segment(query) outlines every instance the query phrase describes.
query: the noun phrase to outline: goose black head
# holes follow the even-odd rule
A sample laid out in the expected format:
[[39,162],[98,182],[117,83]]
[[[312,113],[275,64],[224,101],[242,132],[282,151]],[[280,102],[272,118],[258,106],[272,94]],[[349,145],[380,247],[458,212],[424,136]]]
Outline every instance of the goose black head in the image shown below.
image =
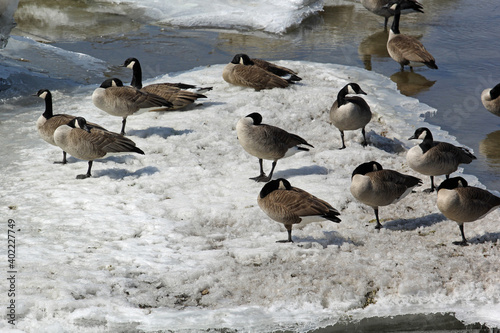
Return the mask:
[[360,87],[357,83],[348,83],[338,92],[337,97],[337,102],[339,107],[347,102],[346,101],[346,95],[351,94],[362,94],[367,95]]
[[355,175],[357,174],[364,175],[370,172],[376,171],[383,170],[383,168],[381,164],[375,161],[371,161],[359,165],[359,166],[355,168],[352,174],[351,179]]
[[447,179],[441,183],[437,189],[438,193],[440,189],[446,189],[451,190],[460,187],[467,187],[468,185],[467,181],[462,177],[454,177]]
[[395,14],[398,12],[401,13],[401,5],[400,1],[391,1],[387,4],[387,8]]
[[123,86],[123,82],[120,79],[116,78],[110,78],[112,79],[107,79],[101,83],[100,88],[104,88],[104,89],[112,87],[121,87]]
[[291,185],[287,180],[283,178],[278,178],[280,179],[273,180],[265,184],[261,191],[259,195],[261,197],[259,198],[264,198],[271,193],[276,190],[289,190],[293,187]]
[[231,63],[236,64],[249,65],[253,65],[253,63],[250,58],[247,54],[236,54],[233,58],[231,62]]
[[252,113],[246,116],[247,117],[252,118],[254,126],[255,125],[260,125],[262,122],[262,116],[258,113]]
[[350,94],[362,94],[367,95],[366,92],[363,91],[357,83],[350,83],[346,85],[347,89],[347,93]]
[[425,127],[421,127],[415,130],[413,137],[412,135],[408,140],[416,139],[429,140],[429,138],[432,142],[433,137],[431,131],[427,128]]
[[129,57],[131,58],[127,58],[122,66],[128,68],[133,69],[136,65],[140,65],[139,60],[133,57]]
[[82,117],[76,117],[70,121],[67,125],[72,128],[77,128],[82,129],[90,133],[90,129],[87,124],[86,119]]
[[49,97],[50,99],[51,95],[51,92],[47,89],[41,89],[37,92],[36,96],[37,96],[43,99],[47,99]]

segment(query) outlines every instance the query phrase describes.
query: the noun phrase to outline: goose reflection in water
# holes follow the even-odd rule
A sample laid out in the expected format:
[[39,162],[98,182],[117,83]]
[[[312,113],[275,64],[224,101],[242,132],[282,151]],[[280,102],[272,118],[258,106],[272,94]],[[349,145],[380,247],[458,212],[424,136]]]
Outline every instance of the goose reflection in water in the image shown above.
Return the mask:
[[383,30],[374,33],[368,36],[361,41],[358,47],[358,54],[363,62],[365,70],[372,70],[372,58],[389,58],[389,53],[388,53],[386,45],[388,37],[388,30]]
[[500,165],[500,130],[489,133],[484,139],[480,141],[479,146],[479,150],[481,155],[486,156],[487,162],[490,166],[498,168]]
[[390,79],[397,84],[398,90],[403,94],[407,96],[414,96],[422,92],[430,89],[434,85],[436,81],[429,80],[422,75],[414,72],[409,72],[407,71],[403,72],[399,71],[390,76]]

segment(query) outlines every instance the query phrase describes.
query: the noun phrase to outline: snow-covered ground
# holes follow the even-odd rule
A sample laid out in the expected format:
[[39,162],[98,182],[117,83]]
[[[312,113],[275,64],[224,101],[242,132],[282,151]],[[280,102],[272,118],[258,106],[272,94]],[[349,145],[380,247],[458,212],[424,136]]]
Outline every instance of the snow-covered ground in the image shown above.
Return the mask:
[[[246,332],[267,332],[279,329],[310,330],[343,320],[411,313],[454,312],[459,320],[500,326],[499,226],[497,210],[479,222],[467,224],[464,229],[471,246],[458,248],[450,243],[461,238],[457,224],[442,217],[435,204],[436,195],[420,192],[430,184],[428,177],[421,177],[425,184],[396,205],[379,208],[384,228],[376,232],[373,210],[355,200],[349,191],[351,173],[358,164],[375,159],[386,168],[418,176],[405,164],[405,151],[417,142],[406,140],[418,126],[429,126],[437,140],[458,143],[438,128],[426,125],[419,115],[436,110],[398,93],[395,84],[381,75],[356,68],[307,62],[279,61],[283,65],[297,70],[304,81],[288,88],[260,91],[231,86],[222,80],[223,64],[162,76],[145,83],[171,81],[214,87],[202,105],[185,112],[149,113],[128,117],[127,134],[146,154],[112,155],[94,163],[92,179],[76,180],[75,176],[86,171],[87,163],[71,157],[65,166],[51,163],[61,159],[61,150],[42,141],[35,130],[35,122],[44,109],[43,101],[29,113],[14,114],[0,124],[1,133],[13,136],[6,153],[13,162],[5,166],[0,174],[2,229],[5,236],[8,218],[16,222],[17,328],[26,332],[70,332],[188,330],[226,328]],[[255,202],[263,184],[248,179],[258,174],[258,160],[245,152],[236,139],[235,125],[240,118],[254,111],[262,114],[265,123],[278,126],[303,137],[316,148],[279,161],[274,175],[325,200],[341,212],[342,223],[315,223],[293,231],[294,244],[275,243],[287,237],[283,225],[269,219]],[[362,148],[360,131],[346,132],[346,150],[340,150],[340,134],[328,121],[328,111],[340,88],[349,82],[357,82],[368,95],[364,96],[375,114],[367,129],[369,147]],[[69,94],[54,90],[54,112],[80,115],[113,131],[120,131],[121,120],[94,107],[90,98],[95,85],[86,85]],[[471,185],[481,186],[473,175],[464,175]],[[7,295],[6,284],[1,283],[0,294]],[[10,327],[6,320],[1,320],[0,328]],[[270,162],[265,160],[265,170],[270,170]]]

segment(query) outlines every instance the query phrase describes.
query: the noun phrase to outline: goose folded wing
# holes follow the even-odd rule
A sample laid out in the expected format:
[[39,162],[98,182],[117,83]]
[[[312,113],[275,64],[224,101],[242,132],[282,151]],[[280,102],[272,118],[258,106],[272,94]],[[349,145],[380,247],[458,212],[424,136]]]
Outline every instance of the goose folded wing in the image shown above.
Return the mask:
[[398,40],[402,54],[404,58],[412,62],[431,62],[435,60],[431,54],[426,50],[422,43],[415,38],[410,36],[400,35]]
[[477,209],[482,209],[483,211],[481,215],[485,214],[491,209],[495,207],[500,206],[500,198],[494,195],[488,191],[478,188],[472,187],[459,188],[456,189],[461,197],[467,196],[469,201],[470,200],[472,204],[471,206]]
[[119,99],[116,100],[122,100],[126,103],[131,103],[142,109],[143,108],[149,108],[163,106],[172,106],[172,103],[157,95],[144,92],[132,87],[110,87],[105,90]]
[[291,75],[296,81],[301,80],[301,78],[295,75],[298,73],[288,68],[281,66],[275,64],[261,59],[252,59],[255,65],[259,67],[276,75],[281,76]]
[[133,141],[122,135],[113,132],[98,130],[93,129],[90,133],[86,132],[82,135],[82,139],[90,144],[97,149],[107,153],[113,153],[126,152],[137,151],[136,145]]
[[187,90],[183,90],[178,88],[163,84],[153,84],[140,89],[144,92],[160,96],[170,102],[173,103],[174,107],[180,107],[185,106],[194,102],[199,98],[206,98],[206,96],[202,94],[195,93]]
[[438,148],[442,152],[443,158],[448,158],[448,159],[457,161],[459,163],[468,163],[472,162],[472,160],[476,158],[469,150],[463,147],[458,147],[446,142],[438,142],[434,147]]
[[[287,149],[295,146],[302,145],[306,145],[310,147],[315,148],[314,147],[301,137],[295,134],[290,133],[278,127],[270,126],[272,125],[266,125],[270,128],[272,128],[273,138],[274,139],[276,144],[280,144],[287,148]],[[303,150],[307,150],[309,149],[305,149]]]
[[422,180],[416,177],[408,175],[403,174],[393,170],[378,170],[377,173],[378,180],[380,180],[380,184],[387,187],[392,187],[393,190],[400,195],[406,192],[407,189],[413,187],[422,185]]
[[263,69],[256,66],[251,66],[237,65],[234,70],[235,79],[239,81],[244,85],[252,87],[257,90],[269,88],[277,87],[286,88],[289,84],[287,81]]
[[297,197],[296,203],[294,206],[294,211],[297,215],[302,216],[314,216],[318,215],[321,216],[329,213],[340,214],[335,208],[325,201],[299,188],[293,187],[289,193],[296,193]]
[[301,222],[301,218],[296,214],[296,210],[301,206],[297,202],[297,197],[293,195],[291,191],[285,190],[276,190],[267,195],[267,213],[273,216],[273,220],[274,219],[281,222],[285,222],[289,224],[297,224]]

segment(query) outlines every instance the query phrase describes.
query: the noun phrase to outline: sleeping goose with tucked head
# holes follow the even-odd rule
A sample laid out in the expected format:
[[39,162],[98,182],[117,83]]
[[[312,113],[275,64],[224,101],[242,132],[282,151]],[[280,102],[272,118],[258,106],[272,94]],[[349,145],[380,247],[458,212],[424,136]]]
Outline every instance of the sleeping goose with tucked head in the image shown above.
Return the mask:
[[466,245],[468,244],[464,234],[464,228],[463,224],[469,222],[473,222],[482,218],[492,211],[500,207],[500,198],[494,195],[488,191],[480,188],[468,186],[467,181],[461,177],[454,177],[446,180],[441,183],[437,190],[437,205],[439,210],[449,219],[455,221],[458,225],[462,236],[462,240],[457,242],[452,242],[456,245]]
[[234,85],[253,88],[257,91],[264,89],[281,88],[285,88],[296,81],[291,78],[283,78],[253,63],[247,55],[243,54],[236,54],[230,63],[225,66],[222,75],[224,80],[229,83]]
[[127,86],[123,86],[123,82],[115,77],[104,81],[92,94],[92,101],[95,106],[111,115],[123,118],[122,122],[122,126],[120,134],[124,135],[125,131],[126,121],[128,116],[152,110],[157,111],[167,110],[174,105],[165,99],[157,95],[141,91],[133,87]]
[[137,147],[133,141],[122,135],[89,125],[83,117],[76,117],[67,124],[57,128],[54,133],[54,141],[59,147],[74,157],[84,160],[88,160],[88,169],[86,174],[78,175],[76,179],[83,179],[91,177],[91,171],[93,160],[101,158],[110,153],[134,152],[144,155],[143,151]]
[[259,207],[272,219],[276,221],[284,224],[288,234],[288,239],[280,242],[293,242],[292,237],[292,226],[295,225],[319,222],[327,220],[338,223],[341,221],[338,217],[340,213],[328,203],[299,188],[293,187],[286,179],[280,178],[269,182],[263,187],[259,194],[257,199]]
[[[43,114],[39,117],[36,124],[37,130],[41,138],[51,145],[57,146],[54,140],[54,133],[56,129],[60,126],[65,125],[76,117],[71,115],[65,114],[53,114],[52,93],[46,89],[42,89],[37,92],[36,96],[37,96],[45,100],[45,110]],[[66,164],[67,162],[66,153],[63,149],[63,160],[60,162],[53,162],[57,163]],[[105,129],[99,125],[89,122],[88,124],[96,128]]]
[[451,173],[455,172],[460,164],[470,164],[476,157],[465,148],[455,146],[449,143],[444,142],[434,141],[431,131],[428,128],[422,127],[416,130],[413,136],[410,137],[409,140],[416,139],[424,140],[420,144],[413,147],[407,152],[406,160],[410,168],[424,175],[430,176],[431,186],[426,192],[433,192],[435,188],[434,181],[434,176],[444,175],[448,178]]
[[172,107],[167,108],[167,110],[177,110],[184,109],[195,102],[199,98],[206,98],[206,96],[200,93],[187,90],[185,89],[194,89],[206,91],[211,90],[212,87],[199,88],[195,86],[182,83],[159,83],[143,86],[142,81],[142,71],[140,63],[138,59],[132,57],[125,60],[123,67],[132,69],[133,73],[131,84],[131,86],[141,90],[141,91],[157,95],[165,99],[173,104]]
[[[301,151],[309,151],[305,146],[314,147],[305,140],[297,135],[288,132],[280,128],[262,123],[262,116],[258,113],[252,113],[239,120],[236,126],[237,136],[239,142],[246,151],[259,159],[260,171],[260,175],[251,179],[260,182],[269,182],[272,178],[273,172],[279,159],[290,156]],[[272,168],[268,177],[263,170],[263,159],[272,160]]]
[[481,94],[481,100],[484,107],[490,112],[497,116],[500,116],[500,83],[495,86],[496,87],[485,89]]
[[341,149],[346,148],[344,140],[344,131],[361,129],[363,137],[363,147],[367,144],[366,140],[365,127],[371,120],[372,114],[369,106],[363,98],[356,96],[346,96],[349,94],[366,94],[357,83],[349,83],[340,90],[337,96],[337,100],[333,104],[330,110],[330,120],[333,125],[339,129],[341,135],[342,145]]
[[389,37],[387,43],[387,49],[391,58],[400,64],[402,72],[404,70],[404,66],[408,65],[411,71],[414,66],[426,65],[428,67],[432,69],[438,69],[433,56],[428,52],[420,41],[414,37],[399,33],[399,26],[401,11],[401,6],[398,1],[389,7],[395,12],[393,22],[389,33]]
[[403,174],[396,171],[383,169],[379,162],[371,161],[358,166],[352,173],[350,190],[353,196],[361,202],[373,208],[377,222],[376,229],[382,228],[379,218],[378,211],[379,206],[386,206],[397,202],[409,194],[413,188],[422,184],[422,182],[419,178],[412,176]]

